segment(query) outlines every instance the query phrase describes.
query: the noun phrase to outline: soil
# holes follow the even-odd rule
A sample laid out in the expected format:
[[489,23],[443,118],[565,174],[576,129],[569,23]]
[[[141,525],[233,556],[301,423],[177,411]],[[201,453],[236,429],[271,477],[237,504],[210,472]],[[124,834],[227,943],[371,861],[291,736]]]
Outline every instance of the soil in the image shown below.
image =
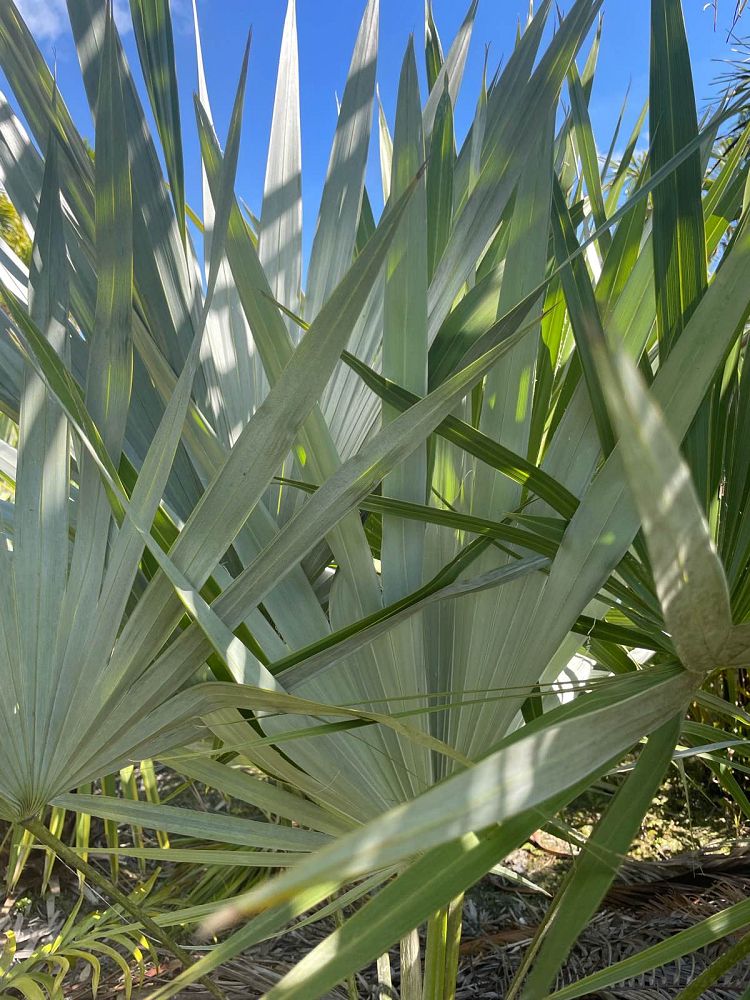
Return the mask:
[[[599,913],[581,936],[558,980],[559,987],[637,952],[748,896],[750,889],[750,847],[749,832],[722,802],[709,799],[698,809],[686,810],[680,782],[671,782],[657,800]],[[548,906],[550,898],[576,858],[576,832],[586,835],[598,816],[593,801],[580,800],[552,833],[539,831],[466,895],[456,1000],[502,1000],[521,959]],[[229,1000],[259,998],[299,960],[334,929],[333,921],[323,920],[257,946],[220,969],[214,976]],[[31,857],[18,888],[0,913],[0,929],[16,928],[21,955],[53,938],[77,897],[78,883],[73,873],[58,869],[53,902],[35,897],[44,857],[41,853]],[[670,1000],[731,943],[731,938],[601,993],[589,995],[604,1000]],[[355,977],[356,992],[359,999],[398,997],[399,973],[398,951],[391,954],[393,986],[391,993],[378,980],[374,966]],[[705,995],[705,1000],[738,1000],[750,986],[750,962],[736,968]],[[177,895],[190,894],[191,902],[199,902],[200,886],[188,883],[184,866],[165,866],[159,880]],[[148,998],[157,984],[172,977],[175,965],[169,961],[148,968],[147,979],[133,997]],[[120,1000],[124,995],[121,975],[112,967],[103,976],[98,995],[99,1000]],[[90,981],[68,978],[65,1000],[88,1000],[92,995]],[[198,986],[182,992],[184,1000],[203,1000],[210,995]],[[123,880],[134,885],[144,876],[133,864],[123,872]],[[351,1000],[353,994],[342,985],[328,995],[335,1000]],[[201,797],[197,804],[214,809],[227,805]],[[101,907],[101,900],[89,894],[89,908]],[[216,883],[203,887],[206,893],[216,892]],[[226,892],[241,891],[234,883]]]

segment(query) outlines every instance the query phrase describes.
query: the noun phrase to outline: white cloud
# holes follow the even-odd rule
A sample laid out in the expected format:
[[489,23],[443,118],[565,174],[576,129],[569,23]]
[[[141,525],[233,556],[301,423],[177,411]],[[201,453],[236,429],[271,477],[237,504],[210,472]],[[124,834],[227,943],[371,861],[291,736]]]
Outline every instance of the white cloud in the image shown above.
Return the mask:
[[68,25],[67,12],[65,0],[16,0],[19,11],[31,33],[38,41],[53,40],[60,36]]
[[124,0],[117,0],[114,4],[114,20],[121,35],[127,33],[131,30],[132,24],[129,7],[128,3]]
[[173,27],[175,34],[191,34],[193,30],[193,19],[192,6],[189,0],[170,0],[170,4],[172,15]]
[[[66,0],[16,0],[20,13],[33,36],[39,42],[53,42],[69,31],[69,21]],[[127,0],[115,0],[114,9],[116,23],[120,32],[125,33],[132,28]]]

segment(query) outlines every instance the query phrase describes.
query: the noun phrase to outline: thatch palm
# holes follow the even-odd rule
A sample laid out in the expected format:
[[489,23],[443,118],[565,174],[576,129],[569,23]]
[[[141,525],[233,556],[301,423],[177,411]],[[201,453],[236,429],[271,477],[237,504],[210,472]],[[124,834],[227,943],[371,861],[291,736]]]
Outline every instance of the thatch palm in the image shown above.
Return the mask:
[[[179,110],[168,4],[163,0],[132,0],[138,49],[170,179],[168,189],[113,25],[102,0],[68,4],[98,138],[93,163],[13,3],[0,10],[0,59],[45,161],[3,104],[0,177],[35,237],[26,315],[23,268],[7,258],[1,403],[21,421],[16,502],[3,575],[3,678],[15,697],[4,704],[1,791],[6,818],[27,823],[48,804],[251,848],[258,866],[278,867],[346,833],[347,837],[237,904],[234,911],[271,906],[160,995],[165,995],[350,882],[371,875],[352,895],[386,887],[270,995],[311,997],[402,938],[402,996],[422,995],[412,928],[429,916],[425,996],[451,996],[458,907],[451,900],[649,733],[636,773],[613,802],[581,877],[571,880],[528,987],[540,996],[611,878],[610,856],[623,853],[671,758],[686,704],[709,669],[742,661],[744,636],[732,630],[726,584],[670,433],[686,446],[704,509],[717,497],[724,474],[701,433],[712,407],[744,406],[744,379],[729,400],[720,387],[737,379],[750,244],[744,215],[710,285],[705,265],[740,208],[745,165],[735,156],[701,202],[702,162],[715,122],[700,134],[694,112],[674,118],[671,95],[691,93],[689,63],[677,0],[654,0],[651,114],[658,140],[627,204],[622,201],[637,131],[616,169],[600,171],[587,111],[599,39],[579,76],[574,60],[600,5],[577,0],[540,57],[549,2],[531,20],[503,71],[481,94],[471,132],[456,155],[452,116],[477,5],[473,4],[445,59],[427,6],[429,100],[422,106],[412,45],[403,59],[394,134],[380,121],[386,211],[376,228],[363,184],[375,89],[378,5],[367,3],[343,99],[302,298],[299,115],[294,2],[287,12],[262,212],[256,226],[233,199],[244,67],[225,153],[214,138],[202,67],[196,111],[204,167],[205,289],[186,224]],[[143,756],[167,758],[178,770],[298,823],[283,827],[71,791]],[[580,644],[583,632],[611,677],[562,706],[549,688]],[[630,372],[614,376],[603,332],[634,362],[659,353],[652,392],[667,418],[668,432]],[[281,790],[212,758],[217,740],[241,767],[251,762],[297,790]],[[662,450],[634,504],[626,487],[652,448]],[[653,649],[654,665],[638,671],[622,646]],[[736,540],[732,585],[743,590],[747,558]],[[556,108],[566,79],[572,110],[556,131]],[[747,485],[738,474],[728,487],[739,506]],[[650,550],[635,537],[642,518]]]

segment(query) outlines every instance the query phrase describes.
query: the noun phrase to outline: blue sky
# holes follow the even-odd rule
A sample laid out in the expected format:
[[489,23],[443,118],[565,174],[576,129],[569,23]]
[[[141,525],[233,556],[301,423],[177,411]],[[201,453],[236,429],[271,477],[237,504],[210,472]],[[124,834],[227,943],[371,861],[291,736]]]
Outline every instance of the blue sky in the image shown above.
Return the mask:
[[[287,0],[198,0],[208,81],[219,136],[224,137],[246,34],[252,24],[253,38],[237,190],[254,210],[259,210],[276,75],[276,62]],[[335,94],[342,92],[364,0],[298,0],[302,129],[305,247],[309,251],[336,118]],[[649,0],[605,0],[600,67],[592,97],[591,115],[600,150],[606,150],[626,89],[631,84],[625,132],[634,120],[648,92],[649,35]],[[16,0],[49,61],[56,58],[61,92],[81,130],[90,136],[92,127],[65,12],[65,0]],[[491,68],[512,50],[518,17],[525,17],[528,5],[524,0],[480,0],[461,99],[456,109],[457,133],[462,136],[473,114],[481,76],[485,44],[489,44]],[[735,0],[721,0],[716,31],[713,9],[704,10],[701,0],[683,0],[699,108],[713,95],[712,82],[721,69],[718,61],[731,56],[731,43],[726,40]],[[414,33],[420,56],[423,30],[423,0],[381,0],[380,52],[378,66],[379,87],[387,114],[392,124],[400,63],[410,33]],[[178,66],[183,102],[187,195],[196,208],[200,208],[200,178],[191,97],[196,81],[190,0],[173,0]],[[469,0],[434,0],[435,16],[445,49],[462,20]],[[132,33],[128,29],[127,0],[116,0],[118,17],[132,65],[137,63]],[[377,206],[380,187],[376,136],[372,139],[368,188]]]

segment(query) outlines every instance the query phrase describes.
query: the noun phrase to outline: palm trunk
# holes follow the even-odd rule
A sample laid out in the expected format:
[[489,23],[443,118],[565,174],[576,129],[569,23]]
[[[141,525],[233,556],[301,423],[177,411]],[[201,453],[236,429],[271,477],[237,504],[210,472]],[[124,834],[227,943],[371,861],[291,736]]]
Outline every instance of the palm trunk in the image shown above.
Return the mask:
[[438,911],[428,922],[425,967],[425,1000],[455,1000],[456,981],[461,933],[461,926],[463,903],[463,894]]
[[392,978],[390,956],[387,951],[377,959],[378,995],[378,1000],[390,1000],[393,996]]
[[423,1000],[421,963],[420,958],[420,942],[418,928],[414,930],[401,939],[400,945],[401,967],[400,992],[401,1000]]

